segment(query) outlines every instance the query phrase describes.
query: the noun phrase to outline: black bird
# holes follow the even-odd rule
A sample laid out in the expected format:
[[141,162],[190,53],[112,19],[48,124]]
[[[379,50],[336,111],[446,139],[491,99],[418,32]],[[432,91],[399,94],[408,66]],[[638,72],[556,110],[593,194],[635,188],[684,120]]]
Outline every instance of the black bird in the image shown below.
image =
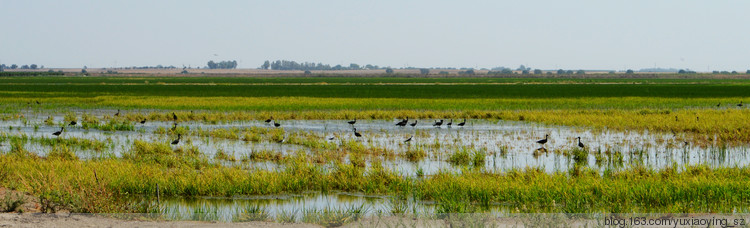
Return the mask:
[[77,122],[75,121],[71,121],[69,124],[69,126],[73,126],[77,124]]
[[413,136],[409,136],[411,137],[407,139],[404,141],[404,143],[408,143],[412,140]]
[[738,104],[737,105],[738,107],[742,107],[743,106],[742,101]]
[[356,137],[358,137],[358,138],[362,136],[359,132],[358,133],[356,128],[353,129],[353,130]]
[[581,142],[581,138],[579,137],[577,137],[578,141],[578,145],[580,148],[584,148],[585,147],[583,143]]
[[37,99],[36,102],[36,104],[40,105],[41,103],[41,101],[40,103]]
[[280,127],[281,125],[281,124],[275,121],[274,122],[274,127]]
[[539,140],[536,142],[542,145],[542,146],[547,143],[548,139],[548,134],[546,134],[544,139],[540,140]]
[[327,139],[329,140],[334,140],[335,138],[336,137],[332,136]]
[[175,131],[177,127],[177,123],[173,123],[173,128],[170,130]]
[[346,122],[349,124],[353,126],[356,122],[357,120],[357,119],[355,118],[354,120]]
[[464,118],[463,122],[457,124],[457,126],[461,126],[461,127],[465,125],[466,123],[466,119]]
[[265,123],[269,123],[274,120],[273,119],[272,115],[269,119],[265,120]]
[[415,122],[410,124],[410,126],[415,127],[417,124],[417,120],[415,120]]
[[440,121],[436,121],[433,125],[434,126],[439,127],[443,124],[443,120],[441,119]]
[[720,107],[721,103],[719,103],[715,106],[717,107]]
[[62,127],[60,131],[57,131],[51,134],[55,135],[53,136],[57,136],[62,135],[60,134],[64,131],[64,127]]
[[178,134],[178,138],[171,142],[172,145],[174,145],[178,144],[181,138],[181,134]]
[[405,126],[408,122],[408,116],[407,118],[402,120],[395,125],[397,126],[401,126],[401,127]]
[[146,120],[145,117],[141,122],[140,120],[140,124],[145,124]]
[[447,122],[447,125],[449,128],[452,126],[453,122],[452,118],[451,120],[448,124]]
[[118,112],[113,115],[115,116],[119,116],[120,114],[120,109],[118,109]]
[[176,123],[177,120],[177,117],[175,113],[173,111],[173,119]]
[[287,137],[285,135],[281,140],[277,141],[279,143],[284,143]]

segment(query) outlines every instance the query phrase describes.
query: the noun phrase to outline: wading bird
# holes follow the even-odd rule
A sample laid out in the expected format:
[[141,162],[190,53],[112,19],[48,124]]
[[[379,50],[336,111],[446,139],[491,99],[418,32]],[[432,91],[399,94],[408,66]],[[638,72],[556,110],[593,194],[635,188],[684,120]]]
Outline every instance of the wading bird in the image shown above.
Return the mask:
[[463,122],[457,124],[457,126],[463,127],[466,123],[466,118],[464,118]]
[[62,135],[60,134],[64,131],[64,127],[62,127],[61,130],[57,131],[51,134],[55,135],[53,136],[57,136]]
[[409,138],[404,141],[404,143],[408,143],[412,140],[413,136],[410,136]]
[[177,123],[173,123],[173,126],[171,130],[174,131],[175,131],[177,127]]
[[171,142],[172,145],[174,145],[178,144],[181,138],[181,134],[178,134],[178,138]]
[[743,105],[742,101],[738,104],[737,105],[738,107],[742,107]]
[[349,124],[353,126],[357,121],[356,117],[354,120],[346,122]]
[[118,109],[117,113],[114,114],[114,116],[119,116],[120,114],[120,109]]
[[359,132],[358,133],[356,128],[353,128],[354,135],[359,138],[359,137],[363,137],[362,136]]
[[272,115],[269,119],[265,120],[265,123],[269,123],[274,120],[273,119]]
[[329,140],[334,140],[335,138],[336,137],[332,136],[327,139]]
[[274,121],[274,127],[279,127],[282,125],[276,121]]
[[578,141],[578,147],[583,148],[586,146],[581,142],[581,137],[577,137]]
[[173,111],[173,120],[176,122],[178,118],[177,117],[175,113]]
[[410,124],[411,127],[415,127],[416,126],[418,121],[416,119],[415,122]]
[[715,106],[718,107],[722,106],[721,105],[721,103],[719,103]]
[[537,143],[542,145],[543,147],[548,141],[548,134],[546,134],[544,139],[538,140]]
[[69,126],[73,126],[77,124],[77,122],[75,121],[71,121],[69,124]]
[[453,122],[452,118],[448,124],[447,122],[447,127],[451,128],[450,127],[452,126]]
[[37,99],[36,102],[36,104],[39,105],[41,105],[41,101],[40,103]]
[[277,141],[279,143],[284,143],[287,137],[285,135],[281,140]]
[[405,126],[408,122],[408,116],[407,118],[402,120],[396,124],[396,126],[400,126],[401,127]]
[[433,125],[433,126],[438,127],[439,127],[443,124],[443,120],[441,119],[440,121],[436,121]]
[[140,120],[140,124],[145,124],[145,123],[147,119],[144,118],[141,122]]

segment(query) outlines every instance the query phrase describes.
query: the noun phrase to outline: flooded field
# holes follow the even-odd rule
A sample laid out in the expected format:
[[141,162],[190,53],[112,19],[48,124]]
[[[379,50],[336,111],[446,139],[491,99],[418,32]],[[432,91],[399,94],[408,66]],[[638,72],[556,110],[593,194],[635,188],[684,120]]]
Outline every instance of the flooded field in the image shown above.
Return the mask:
[[[239,165],[272,170],[284,165],[270,161],[257,161],[245,159],[260,151],[280,153],[283,157],[298,153],[315,153],[324,149],[341,154],[344,163],[348,162],[352,146],[380,152],[380,155],[366,156],[367,165],[373,159],[382,160],[384,166],[405,175],[416,175],[418,170],[426,176],[441,171],[460,171],[462,166],[449,162],[455,153],[466,152],[471,156],[478,154],[483,156],[482,163],[471,166],[494,171],[505,171],[530,167],[543,169],[547,172],[563,172],[578,164],[600,169],[611,168],[625,168],[634,164],[658,168],[674,164],[706,164],[716,167],[747,166],[750,162],[747,146],[695,145],[691,143],[690,135],[641,131],[625,131],[589,130],[584,128],[552,126],[515,121],[466,120],[465,126],[456,126],[461,120],[445,120],[441,126],[435,126],[436,120],[409,120],[407,126],[397,126],[398,120],[357,120],[354,125],[341,120],[281,120],[268,123],[261,121],[222,122],[216,123],[163,121],[129,122],[132,130],[104,130],[81,127],[81,123],[70,126],[63,116],[28,115],[22,120],[0,121],[0,128],[5,140],[9,137],[24,137],[33,139],[72,138],[92,140],[107,146],[95,149],[85,148],[74,151],[79,158],[86,159],[105,157],[118,157],[130,150],[134,141],[170,143],[181,133],[181,141],[172,148],[189,147],[195,149],[210,159],[216,159],[217,152],[228,155],[219,161],[228,166]],[[279,135],[275,140],[261,137],[255,140],[244,139],[241,134],[252,130],[257,131],[273,130]],[[52,147],[37,140],[25,140],[24,148],[44,156]],[[584,159],[573,160],[572,150],[582,150],[590,154]],[[424,152],[424,159],[410,159],[404,155],[414,151]],[[8,143],[1,143],[0,151],[9,151],[12,146]],[[108,119],[118,119],[100,114],[101,123],[106,124]],[[60,136],[52,135],[64,125],[65,129]],[[543,139],[548,134],[548,141],[543,145],[536,142]],[[290,137],[296,137],[303,139],[291,142]],[[577,136],[585,147],[579,148]],[[112,113],[117,111],[106,110],[100,113]],[[280,123],[280,127],[274,127],[273,122]],[[355,128],[361,137],[354,136]],[[219,137],[214,132],[222,132]]]
[[[340,164],[349,164],[367,169],[379,166],[402,177],[419,179],[442,173],[482,172],[500,174],[515,171],[534,169],[550,174],[566,173],[583,167],[600,173],[643,167],[658,169],[687,165],[706,165],[710,167],[743,167],[750,164],[749,147],[696,143],[690,134],[665,132],[598,130],[576,127],[557,126],[517,121],[470,119],[427,119],[409,120],[399,126],[401,119],[385,120],[342,120],[206,121],[128,121],[120,115],[112,115],[119,110],[88,110],[61,115],[33,112],[24,113],[21,118],[8,118],[0,122],[0,152],[9,153],[20,148],[44,158],[60,150],[60,144],[69,145],[63,150],[70,151],[80,160],[99,160],[116,159],[134,155],[139,142],[166,146],[175,151],[192,151],[210,163],[252,171],[257,170],[285,172],[295,164],[287,161],[302,156],[309,162],[322,169],[338,170]],[[330,214],[372,216],[384,214],[436,214],[446,210],[441,203],[416,197],[340,191],[307,192],[264,195],[208,196],[189,197],[165,196],[159,202],[159,213],[168,219],[181,220],[240,221],[249,216],[262,216],[270,219],[300,222]],[[519,212],[519,205],[509,202],[494,202],[481,205],[483,213],[499,214]],[[558,211],[550,206],[536,206],[535,211]],[[129,196],[136,201],[141,197]]]

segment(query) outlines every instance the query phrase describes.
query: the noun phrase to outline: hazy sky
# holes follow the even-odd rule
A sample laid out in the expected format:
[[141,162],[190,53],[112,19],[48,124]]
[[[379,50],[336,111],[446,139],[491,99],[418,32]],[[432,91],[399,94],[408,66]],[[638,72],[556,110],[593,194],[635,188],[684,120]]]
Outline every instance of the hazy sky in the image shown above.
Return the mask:
[[696,71],[719,70],[750,70],[750,1],[635,0],[623,1],[602,0],[580,1],[543,0],[533,1],[462,1],[410,0],[272,1],[164,1],[0,0],[0,63],[39,64],[48,67],[112,67],[156,65],[205,66],[208,60],[238,60],[240,68],[256,68],[265,60],[285,59],[347,65],[351,63],[398,67],[517,67],[521,64],[540,69],[636,69],[654,67],[688,68]]

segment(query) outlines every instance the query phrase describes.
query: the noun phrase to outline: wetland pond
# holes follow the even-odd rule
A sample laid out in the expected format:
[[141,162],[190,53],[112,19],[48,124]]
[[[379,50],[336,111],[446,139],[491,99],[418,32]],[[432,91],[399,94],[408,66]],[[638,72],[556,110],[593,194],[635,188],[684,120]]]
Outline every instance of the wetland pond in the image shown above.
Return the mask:
[[[459,172],[467,168],[502,172],[530,167],[550,172],[565,172],[575,166],[584,166],[603,172],[608,169],[623,169],[637,164],[656,169],[675,164],[704,164],[714,167],[748,166],[748,146],[698,145],[691,143],[691,135],[656,132],[596,130],[576,127],[554,126],[515,121],[469,119],[464,126],[456,126],[464,120],[454,120],[451,127],[446,126],[449,120],[439,127],[432,126],[435,120],[419,119],[416,126],[396,126],[397,120],[359,120],[352,126],[345,120],[279,120],[279,128],[263,121],[230,121],[213,123],[188,121],[179,121],[176,126],[170,121],[127,122],[128,130],[104,130],[95,127],[67,126],[59,137],[65,139],[86,139],[105,145],[97,148],[83,147],[71,149],[81,160],[102,157],[118,157],[131,150],[135,141],[157,142],[168,144],[177,138],[177,133],[183,134],[178,145],[170,145],[173,149],[188,147],[195,149],[208,159],[229,166],[240,166],[250,169],[284,169],[284,162],[268,159],[251,159],[254,153],[275,153],[284,157],[304,152],[312,157],[321,152],[341,153],[340,162],[350,164],[354,150],[375,151],[363,157],[364,166],[371,166],[375,160],[384,167],[405,176],[430,175],[440,172]],[[231,221],[236,208],[245,208],[249,205],[264,205],[272,216],[292,212],[302,215],[306,209],[321,210],[329,208],[352,208],[366,205],[368,213],[398,211],[403,207],[430,213],[431,202],[398,203],[387,196],[374,196],[351,193],[307,193],[296,195],[264,196],[231,198],[166,198],[161,200],[169,216],[176,218],[198,211],[212,211],[218,215],[217,219]],[[23,138],[22,147],[43,157],[54,147],[43,141],[56,138],[51,134],[67,123],[64,116],[52,116],[27,112],[22,118],[0,121],[0,152],[5,153],[13,149],[12,138]],[[101,125],[118,118],[104,117],[103,112],[92,114]],[[499,204],[493,206],[495,211],[511,210]],[[548,142],[542,146],[536,141],[542,139],[549,134]],[[325,167],[332,166],[333,161],[318,162]],[[578,149],[578,136],[585,145],[584,149]],[[416,151],[424,154],[415,158],[409,154]],[[462,155],[468,162],[457,162]],[[361,136],[355,137],[354,127]],[[219,159],[218,152],[226,155]]]

